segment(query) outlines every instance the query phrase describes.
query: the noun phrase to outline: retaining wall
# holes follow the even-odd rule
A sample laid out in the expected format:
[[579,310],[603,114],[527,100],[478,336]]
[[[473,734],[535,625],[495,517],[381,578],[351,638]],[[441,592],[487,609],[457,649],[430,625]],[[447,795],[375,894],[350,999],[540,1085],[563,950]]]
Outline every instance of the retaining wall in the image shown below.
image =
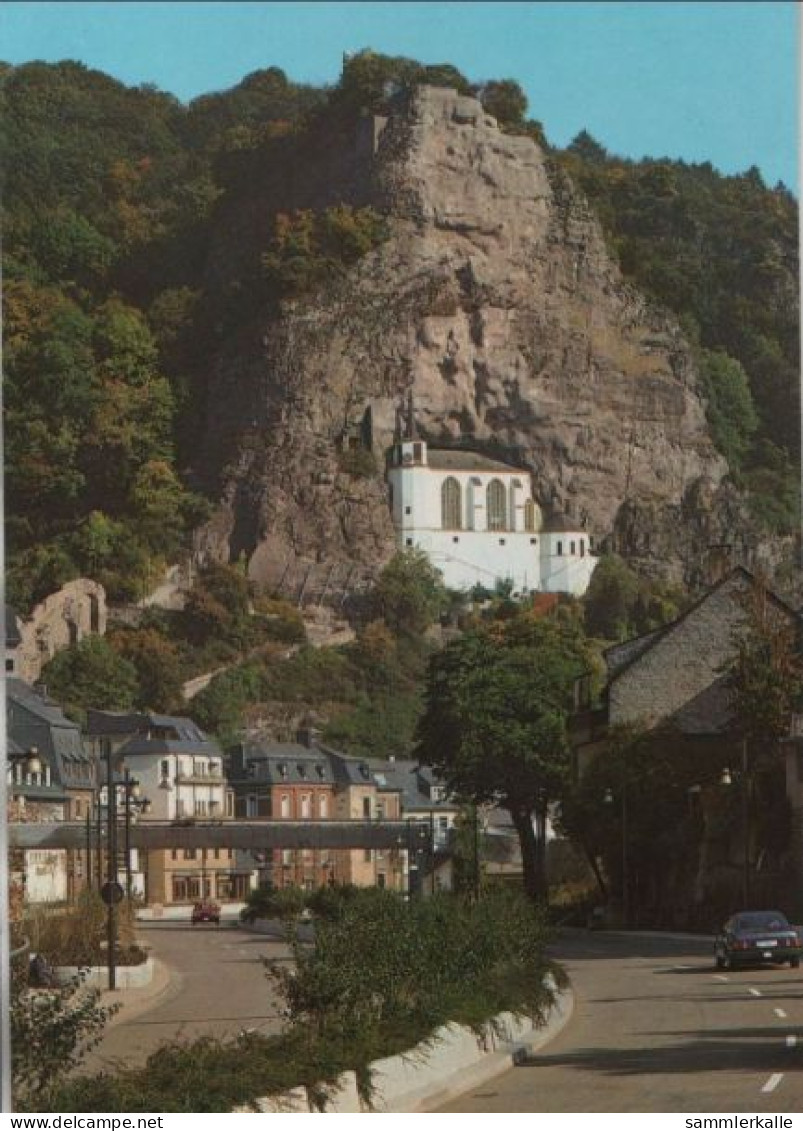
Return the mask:
[[[573,995],[569,989],[558,994],[544,1026],[534,1029],[531,1021],[506,1013],[497,1016],[482,1037],[467,1027],[451,1024],[438,1029],[431,1040],[401,1054],[372,1062],[370,1068],[372,1091],[370,1108],[360,1100],[354,1071],[342,1074],[334,1085],[322,1085],[319,1091],[327,1096],[324,1110],[328,1113],[358,1113],[370,1110],[389,1113],[423,1112],[432,1110],[468,1089],[482,1084],[507,1070],[553,1038],[568,1023],[573,1007]],[[306,1088],[302,1086],[278,1095],[259,1099],[255,1105],[261,1112],[318,1112]]]

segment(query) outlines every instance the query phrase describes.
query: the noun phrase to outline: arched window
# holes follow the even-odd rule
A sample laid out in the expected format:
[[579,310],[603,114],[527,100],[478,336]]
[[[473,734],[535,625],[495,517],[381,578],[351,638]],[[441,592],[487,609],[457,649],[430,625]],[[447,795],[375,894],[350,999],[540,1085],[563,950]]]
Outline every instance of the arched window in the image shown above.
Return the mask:
[[530,497],[525,501],[524,514],[524,526],[526,531],[534,532],[536,528],[536,511],[534,502]]
[[459,482],[453,476],[444,480],[441,490],[442,524],[443,529],[462,529],[462,494]]
[[505,487],[500,480],[494,479],[489,484],[487,490],[487,529],[494,531],[507,530],[507,504]]

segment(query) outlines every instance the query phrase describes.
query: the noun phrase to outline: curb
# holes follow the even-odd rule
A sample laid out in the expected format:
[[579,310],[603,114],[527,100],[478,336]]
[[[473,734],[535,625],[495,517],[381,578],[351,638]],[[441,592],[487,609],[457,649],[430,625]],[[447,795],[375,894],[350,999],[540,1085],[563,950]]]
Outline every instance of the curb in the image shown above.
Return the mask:
[[[574,1006],[574,994],[568,989],[557,992],[545,1025],[534,1029],[532,1023],[508,1013],[497,1015],[481,1035],[467,1027],[450,1024],[442,1027],[430,1039],[400,1054],[372,1062],[370,1066],[372,1089],[370,1113],[426,1113],[507,1071],[555,1038],[570,1020]],[[344,1072],[333,1086],[322,1086],[319,1091],[327,1096],[324,1113],[367,1113],[359,1097],[355,1072]],[[256,1099],[254,1106],[261,1113],[320,1112],[307,1088],[300,1086],[280,1094]],[[251,1107],[234,1110],[255,1110]]]
[[432,1112],[442,1105],[457,1098],[473,1088],[482,1085],[521,1063],[551,1042],[568,1024],[573,1014],[575,1002],[573,991],[569,988],[556,994],[556,1000],[545,1026],[525,1033],[509,1047],[489,1054],[476,1066],[454,1073],[439,1091],[431,1093],[410,1109],[401,1109],[419,1113]]

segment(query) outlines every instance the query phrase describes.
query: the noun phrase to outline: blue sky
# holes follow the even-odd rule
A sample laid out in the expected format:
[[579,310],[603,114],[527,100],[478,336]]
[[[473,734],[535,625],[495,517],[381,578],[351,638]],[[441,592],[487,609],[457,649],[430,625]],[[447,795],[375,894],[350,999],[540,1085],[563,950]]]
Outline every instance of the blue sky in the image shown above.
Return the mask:
[[769,184],[781,179],[792,188],[798,184],[798,8],[793,2],[701,2],[379,3],[160,2],[20,3],[6,1],[0,5],[0,57],[7,61],[77,59],[131,84],[151,82],[184,100],[232,85],[253,70],[277,64],[298,81],[329,84],[337,80],[343,53],[368,46],[387,53],[408,55],[426,62],[452,62],[473,79],[511,76],[519,81],[529,96],[531,116],[541,119],[552,142],[563,146],[583,127],[613,151],[630,156],[665,156],[710,162],[727,173],[758,165]]

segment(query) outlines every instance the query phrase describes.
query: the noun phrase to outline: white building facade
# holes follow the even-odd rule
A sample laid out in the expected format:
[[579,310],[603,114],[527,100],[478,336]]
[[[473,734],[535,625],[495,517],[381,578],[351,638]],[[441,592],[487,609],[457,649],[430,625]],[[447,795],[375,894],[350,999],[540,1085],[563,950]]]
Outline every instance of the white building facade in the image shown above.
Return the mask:
[[562,514],[545,516],[532,495],[530,473],[469,450],[432,448],[424,441],[413,437],[396,443],[392,449],[388,476],[392,517],[400,548],[421,548],[443,575],[447,588],[466,591],[479,585],[492,590],[497,583],[511,582],[514,594],[537,592],[584,594],[595,565],[589,534]]

